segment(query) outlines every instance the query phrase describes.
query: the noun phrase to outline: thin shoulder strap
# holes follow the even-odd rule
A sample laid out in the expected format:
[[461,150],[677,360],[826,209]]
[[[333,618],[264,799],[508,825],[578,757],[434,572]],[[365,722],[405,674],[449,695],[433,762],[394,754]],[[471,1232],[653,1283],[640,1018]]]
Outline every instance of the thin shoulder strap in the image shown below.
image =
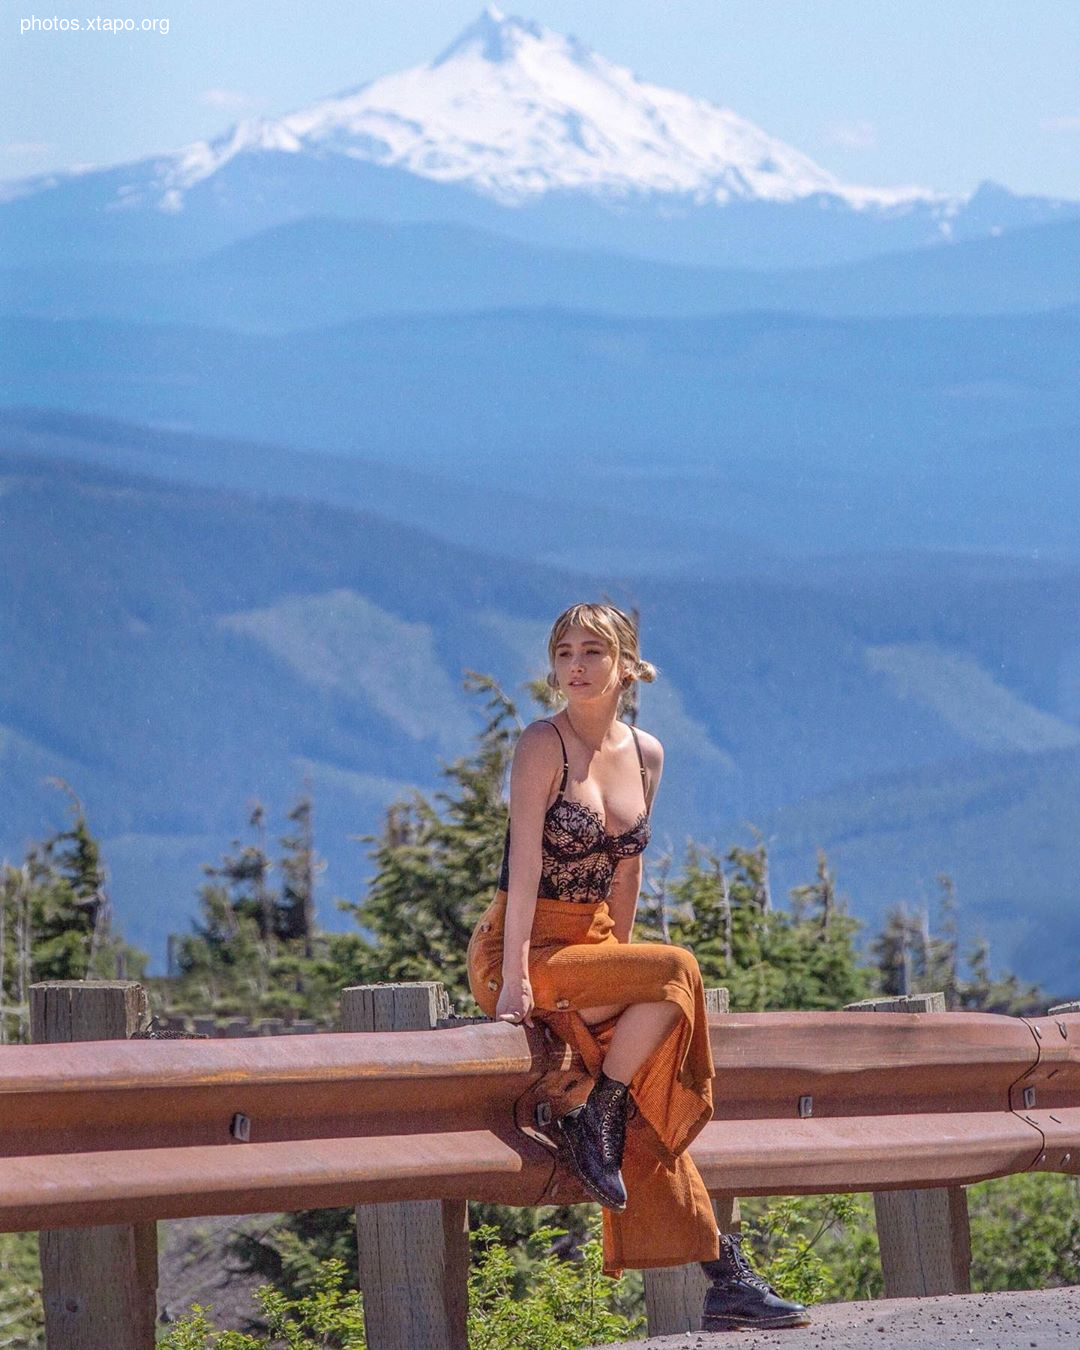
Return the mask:
[[648,798],[648,792],[646,771],[645,767],[639,739],[636,728],[631,724],[630,729],[633,736],[639,762],[642,779],[644,797],[647,812],[649,807]]
[[567,784],[568,774],[568,762],[565,744],[564,740],[559,729],[555,723],[549,719],[541,719],[553,726],[559,738],[562,749],[563,759],[563,769],[562,776],[556,800],[562,797]]

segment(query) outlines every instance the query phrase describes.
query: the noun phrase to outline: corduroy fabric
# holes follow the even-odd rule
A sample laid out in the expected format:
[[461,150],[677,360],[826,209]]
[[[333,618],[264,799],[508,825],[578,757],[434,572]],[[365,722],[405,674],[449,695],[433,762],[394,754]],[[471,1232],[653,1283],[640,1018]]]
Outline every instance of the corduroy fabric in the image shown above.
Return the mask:
[[[592,1006],[668,1001],[682,1013],[671,1032],[635,1074],[629,1089],[638,1109],[629,1120],[622,1172],[628,1195],[627,1207],[621,1214],[603,1208],[604,1273],[617,1278],[624,1268],[650,1268],[717,1259],[718,1239],[714,1212],[703,1181],[685,1149],[711,1117],[713,1068],[701,975],[694,955],[685,948],[663,943],[621,943],[615,936],[607,903],[587,904],[540,897],[537,902],[530,942],[529,970],[535,1005],[534,1017],[579,1054],[593,1078],[599,1074],[617,1019],[588,1026],[575,1010]],[[468,948],[468,973],[473,996],[487,1016],[494,1016],[502,980],[503,937],[507,892],[500,888],[473,931]]]

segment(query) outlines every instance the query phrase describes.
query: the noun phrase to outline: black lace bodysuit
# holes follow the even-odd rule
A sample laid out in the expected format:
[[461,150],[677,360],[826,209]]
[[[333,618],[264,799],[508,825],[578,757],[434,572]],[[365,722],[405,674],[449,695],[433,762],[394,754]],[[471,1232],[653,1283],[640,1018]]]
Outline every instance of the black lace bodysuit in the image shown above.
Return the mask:
[[[568,779],[568,763],[565,744],[557,726],[551,722],[559,737],[563,752],[563,772],[557,796],[545,814],[542,847],[541,874],[537,893],[539,897],[594,904],[608,898],[616,865],[620,859],[641,853],[648,844],[651,832],[648,813],[645,768],[636,729],[631,727],[639,762],[646,808],[629,829],[617,835],[609,834],[599,813],[586,804],[563,796]],[[499,885],[502,890],[509,890],[510,825],[508,821]]]

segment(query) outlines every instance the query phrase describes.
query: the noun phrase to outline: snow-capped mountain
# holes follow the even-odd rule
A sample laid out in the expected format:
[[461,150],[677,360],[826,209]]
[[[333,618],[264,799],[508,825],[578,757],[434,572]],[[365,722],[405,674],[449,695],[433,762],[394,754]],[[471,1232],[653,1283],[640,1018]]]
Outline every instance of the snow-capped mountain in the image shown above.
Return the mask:
[[761,268],[819,266],[1077,217],[1080,203],[1021,197],[989,183],[967,198],[912,187],[854,187],[729,109],[647,82],[571,38],[489,7],[442,54],[427,64],[380,78],[277,118],[244,119],[221,136],[132,163],[44,175],[0,185],[0,254],[9,266],[91,259],[125,261],[191,258],[269,228],[315,216],[331,220],[451,224],[488,230],[532,244],[606,250],[667,262]]
[[490,7],[432,62],[375,80],[275,120],[247,119],[219,140],[191,145],[163,167],[148,189],[161,207],[181,209],[185,192],[238,154],[261,150],[339,154],[446,183],[466,184],[504,204],[513,206],[550,192],[569,191],[616,198],[644,194],[673,194],[698,204],[746,200],[789,202],[824,192],[857,208],[941,197],[917,188],[881,189],[846,186],[812,160],[725,107],[642,81],[632,72],[605,59],[578,41]]

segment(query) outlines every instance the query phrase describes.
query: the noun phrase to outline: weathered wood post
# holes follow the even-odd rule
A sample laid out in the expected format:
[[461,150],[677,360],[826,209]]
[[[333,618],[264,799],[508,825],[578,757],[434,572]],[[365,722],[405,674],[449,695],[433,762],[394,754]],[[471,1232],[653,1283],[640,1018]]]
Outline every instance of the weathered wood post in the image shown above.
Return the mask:
[[[467,1350],[468,1208],[465,1200],[391,1202],[356,1206],[360,1288],[362,1292],[367,1343],[374,1350]],[[343,1031],[433,1030],[450,1009],[444,987],[438,981],[349,987],[342,992],[341,1021]]]
[[[48,1350],[153,1350],[157,1312],[157,1227],[155,1222],[41,1231],[39,1238],[46,1334]],[[148,1006],[144,987],[132,981],[66,981],[34,984],[30,990],[31,1036],[35,1043],[125,1039],[137,1031]]]
[[[650,1337],[700,1330],[703,1304],[708,1282],[698,1263],[690,1265],[652,1269],[644,1271],[644,1284],[648,1330]],[[719,1230],[725,1233],[739,1232],[741,1221],[738,1199],[733,1194],[714,1197],[713,1204]],[[719,987],[705,990],[707,1011],[711,1013],[725,1013],[729,1011],[729,992],[727,988]]]
[[[892,1298],[970,1292],[971,1253],[967,1194],[962,1186],[874,1192],[876,1222],[885,1287],[885,1297]],[[943,992],[863,1001],[845,1006],[847,1011],[919,1012],[946,1012]]]

